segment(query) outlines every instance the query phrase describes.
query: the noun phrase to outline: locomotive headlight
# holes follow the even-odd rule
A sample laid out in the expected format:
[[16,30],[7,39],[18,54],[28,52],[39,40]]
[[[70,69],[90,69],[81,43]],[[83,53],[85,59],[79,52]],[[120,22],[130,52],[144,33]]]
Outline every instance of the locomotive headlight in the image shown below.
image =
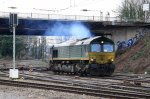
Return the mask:
[[92,59],[89,60],[94,61],[93,57]]
[[96,62],[96,59],[92,58],[89,60],[92,62]]
[[102,45],[104,42],[105,41],[101,41]]
[[111,59],[112,63],[114,60],[112,57]]
[[114,59],[113,58],[109,58],[108,61],[110,63],[114,62]]

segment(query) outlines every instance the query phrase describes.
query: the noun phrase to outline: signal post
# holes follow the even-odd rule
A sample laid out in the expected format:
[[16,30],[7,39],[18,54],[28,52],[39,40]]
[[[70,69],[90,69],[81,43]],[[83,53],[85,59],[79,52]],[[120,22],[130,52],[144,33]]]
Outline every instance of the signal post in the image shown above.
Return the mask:
[[13,69],[10,69],[9,72],[9,77],[13,79],[19,78],[19,73],[18,69],[15,68],[16,64],[15,63],[15,56],[16,58],[15,53],[15,35],[16,29],[15,31],[17,24],[18,26],[18,18],[16,13],[10,13],[9,22],[10,32],[13,32]]

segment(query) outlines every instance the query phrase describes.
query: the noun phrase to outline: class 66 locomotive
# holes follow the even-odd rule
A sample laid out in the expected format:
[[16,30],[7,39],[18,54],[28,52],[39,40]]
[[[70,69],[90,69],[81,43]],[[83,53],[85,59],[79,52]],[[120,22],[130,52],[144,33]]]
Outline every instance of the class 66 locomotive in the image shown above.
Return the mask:
[[115,47],[114,42],[110,39],[106,37],[102,36],[98,36],[94,37],[77,40],[70,40],[60,44],[55,45],[50,48],[50,56],[49,60],[50,70],[56,73],[78,74],[83,75],[102,76],[109,76],[114,72],[115,68]]

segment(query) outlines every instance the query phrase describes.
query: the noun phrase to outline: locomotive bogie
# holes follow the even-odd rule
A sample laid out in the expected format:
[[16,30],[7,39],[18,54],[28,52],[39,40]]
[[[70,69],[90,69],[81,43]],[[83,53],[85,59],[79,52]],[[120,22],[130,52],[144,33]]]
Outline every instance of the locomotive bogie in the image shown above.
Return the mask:
[[60,61],[53,61],[53,66],[52,64],[50,68],[52,69],[50,70],[63,72],[70,73],[78,73],[79,71],[83,71],[85,67],[83,63],[80,63],[79,65],[79,61],[63,61],[60,63],[59,64]]
[[89,70],[89,74],[95,76],[109,76],[114,72],[115,66],[114,64],[90,64]]

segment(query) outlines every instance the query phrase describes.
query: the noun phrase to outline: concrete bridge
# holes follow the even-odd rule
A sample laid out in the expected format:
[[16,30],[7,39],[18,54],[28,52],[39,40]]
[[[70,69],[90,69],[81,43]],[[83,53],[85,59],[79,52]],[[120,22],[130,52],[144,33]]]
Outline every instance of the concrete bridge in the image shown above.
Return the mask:
[[[119,42],[125,41],[126,42],[130,39],[135,37],[141,33],[148,32],[149,32],[150,23],[148,22],[146,23],[141,20],[124,20],[120,19],[117,17],[104,17],[106,18],[99,16],[82,16],[64,15],[53,15],[47,14],[29,13],[18,13],[19,23],[19,24],[16,29],[16,35],[40,35],[42,36],[48,28],[47,26],[51,26],[54,22],[58,22],[58,21],[65,24],[72,22],[79,21],[81,22],[87,27],[91,30],[94,35],[101,35],[101,33],[110,34],[111,34],[111,37],[115,42],[117,46],[118,41]],[[12,35],[9,28],[9,12],[0,12],[0,35]]]

